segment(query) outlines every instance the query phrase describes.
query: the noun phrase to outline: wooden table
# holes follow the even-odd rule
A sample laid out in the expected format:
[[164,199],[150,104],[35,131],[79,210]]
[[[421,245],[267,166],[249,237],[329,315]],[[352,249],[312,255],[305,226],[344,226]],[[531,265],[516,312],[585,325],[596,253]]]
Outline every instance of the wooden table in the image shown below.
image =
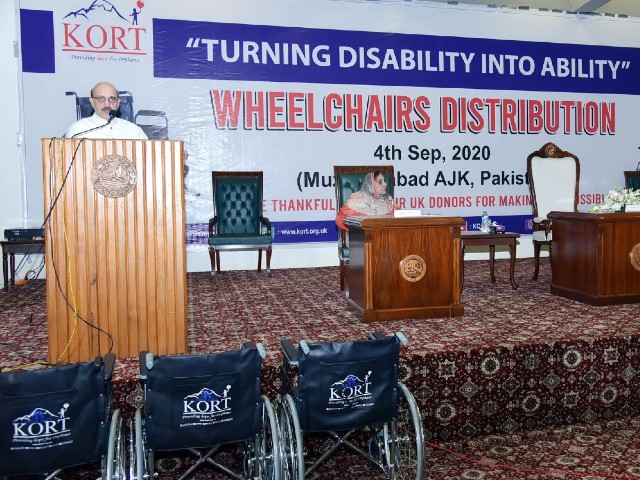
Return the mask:
[[[478,231],[461,231],[462,251],[462,255],[464,258],[464,250],[466,246],[489,246],[490,260],[490,278],[492,284],[496,282],[494,271],[495,249],[495,245],[508,245],[510,254],[510,282],[513,290],[519,288],[514,279],[514,273],[516,253],[516,241],[520,234],[511,232],[490,234]],[[464,284],[464,261],[462,261],[462,284]]]
[[346,217],[345,224],[349,226],[349,304],[360,314],[362,322],[381,321],[403,319],[418,319],[463,316],[464,310],[461,300],[461,253],[460,232],[465,223],[461,217],[430,216],[408,217],[378,216]]
[[[15,284],[15,255],[16,253],[24,255],[35,254],[43,254],[45,246],[43,239],[18,239],[14,240],[4,240],[0,241],[2,248],[3,274],[4,286],[4,291],[8,291],[9,285],[14,286]],[[10,279],[9,276],[8,259],[10,264]]]
[[640,212],[615,213],[554,212],[547,214],[553,224],[553,229],[551,265],[552,279],[550,290],[552,294],[596,306],[618,304],[640,303]]

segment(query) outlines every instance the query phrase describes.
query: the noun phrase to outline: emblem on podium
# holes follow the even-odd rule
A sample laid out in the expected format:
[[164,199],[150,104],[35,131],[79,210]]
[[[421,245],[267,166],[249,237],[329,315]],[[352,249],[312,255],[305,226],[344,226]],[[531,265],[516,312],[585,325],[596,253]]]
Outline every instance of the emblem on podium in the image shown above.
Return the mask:
[[118,155],[108,155],[100,159],[94,166],[92,170],[91,179],[95,189],[103,195],[112,198],[117,198],[126,196],[132,191],[136,184],[137,178],[137,173],[135,167],[131,161],[125,157]]
[[426,272],[426,263],[423,258],[417,255],[409,255],[400,261],[400,272],[403,278],[408,281],[412,282],[416,282],[423,278]]

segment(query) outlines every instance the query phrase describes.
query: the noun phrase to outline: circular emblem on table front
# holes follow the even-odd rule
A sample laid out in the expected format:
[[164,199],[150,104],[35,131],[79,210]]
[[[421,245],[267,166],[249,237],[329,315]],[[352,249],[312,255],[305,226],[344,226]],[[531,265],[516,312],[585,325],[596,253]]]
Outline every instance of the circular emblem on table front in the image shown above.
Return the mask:
[[126,196],[132,191],[135,186],[137,179],[137,172],[132,162],[128,159],[119,155],[108,155],[100,159],[94,166],[92,170],[91,179],[95,189],[104,196],[115,198]]
[[630,258],[630,262],[633,267],[634,268],[639,271],[640,271],[640,243],[639,243],[634,246],[629,254]]
[[426,263],[423,258],[417,255],[409,255],[399,262],[400,272],[403,278],[408,281],[413,282],[418,281],[423,278],[426,272]]

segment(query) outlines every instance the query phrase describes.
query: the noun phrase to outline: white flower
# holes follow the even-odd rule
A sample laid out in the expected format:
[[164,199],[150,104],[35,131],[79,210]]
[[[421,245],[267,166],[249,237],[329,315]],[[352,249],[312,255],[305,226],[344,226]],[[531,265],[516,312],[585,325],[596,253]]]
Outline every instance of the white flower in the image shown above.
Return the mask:
[[617,212],[622,210],[623,206],[628,205],[635,205],[640,204],[640,190],[636,190],[630,189],[628,190],[616,185],[616,187],[608,192],[605,196],[603,202],[594,205],[587,210],[592,213],[605,212]]

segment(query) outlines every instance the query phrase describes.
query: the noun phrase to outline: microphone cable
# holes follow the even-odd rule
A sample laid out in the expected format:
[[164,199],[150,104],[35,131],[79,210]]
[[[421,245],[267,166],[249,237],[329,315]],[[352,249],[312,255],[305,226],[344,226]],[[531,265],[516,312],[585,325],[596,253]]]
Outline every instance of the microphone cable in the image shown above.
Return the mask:
[[74,138],[80,135],[83,135],[90,132],[103,128],[107,126],[111,123],[113,119],[117,117],[118,111],[113,109],[109,111],[109,119],[105,124],[90,128],[90,129],[84,131],[78,132],[70,137],[68,138]]
[[[53,255],[51,255],[52,269],[54,273],[58,290],[65,302],[76,318],[90,327],[107,336],[109,345],[108,354],[113,350],[114,342],[112,335],[107,331],[99,327],[86,319],[78,312],[74,302],[72,302],[63,290],[57,266]],[[85,138],[81,138],[73,152],[72,156],[63,178],[62,182],[56,193],[54,200],[50,202],[48,213],[43,223],[43,229],[46,225],[48,231],[48,235],[49,247],[53,253],[53,247],[51,243],[53,237],[50,218],[57,203],[64,190],[64,188],[76,159],[79,148],[84,142]],[[49,169],[49,188],[51,197],[54,193],[53,186],[55,173],[57,166],[52,164]],[[75,327],[67,345],[57,361],[59,363],[70,345],[73,336],[75,332]],[[106,124],[90,130],[94,130],[106,126],[115,116],[111,116],[112,113],[117,113],[113,109],[110,113],[111,119]],[[55,158],[52,151],[53,139],[49,145],[50,159]],[[67,240],[66,231],[63,231],[64,237]]]

